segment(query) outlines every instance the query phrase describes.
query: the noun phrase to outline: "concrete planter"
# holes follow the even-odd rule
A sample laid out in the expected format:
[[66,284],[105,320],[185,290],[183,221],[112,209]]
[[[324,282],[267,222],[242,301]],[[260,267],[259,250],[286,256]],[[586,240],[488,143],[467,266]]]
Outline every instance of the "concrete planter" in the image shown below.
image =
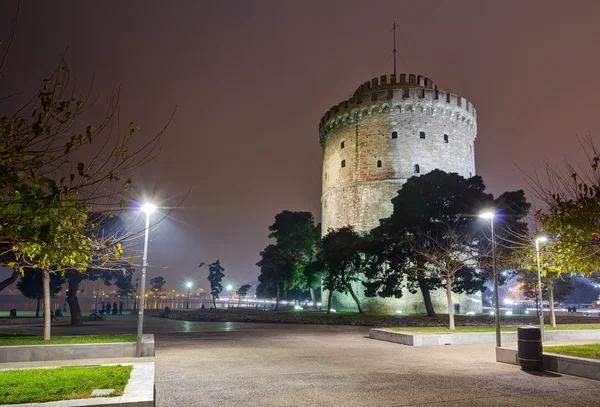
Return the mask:
[[[131,364],[133,367],[130,378],[124,390],[123,395],[114,397],[99,397],[83,399],[66,400],[41,403],[36,403],[0,405],[0,407],[12,407],[16,406],[23,407],[68,407],[91,406],[114,407],[120,406],[139,407],[151,407],[155,406],[154,382],[155,370],[154,362],[148,362],[146,363],[135,363]],[[124,366],[130,364],[120,364]],[[47,368],[52,370],[52,367]]]
[[[369,338],[380,340],[411,346],[432,346],[449,345],[472,344],[495,343],[495,332],[469,333],[435,334],[429,334],[397,332],[387,329],[370,329]],[[545,331],[544,335],[544,339],[548,341],[581,340],[596,340],[600,339],[600,330],[595,329],[593,330],[575,330],[553,331]],[[517,332],[506,332],[500,334],[503,342],[517,342]]]
[[[543,352],[543,366],[544,370],[571,375],[587,378],[595,380],[600,380],[600,360],[582,358],[571,356],[561,355]],[[498,362],[519,365],[518,358],[518,353],[517,348],[509,347],[496,348],[496,361]],[[551,350],[551,347],[546,348]]]
[[[136,342],[125,342],[123,343],[74,344],[38,345],[12,346],[0,346],[0,363],[42,361],[84,359],[110,358],[135,357]],[[144,334],[142,341],[142,357],[150,357],[155,355],[154,334]]]

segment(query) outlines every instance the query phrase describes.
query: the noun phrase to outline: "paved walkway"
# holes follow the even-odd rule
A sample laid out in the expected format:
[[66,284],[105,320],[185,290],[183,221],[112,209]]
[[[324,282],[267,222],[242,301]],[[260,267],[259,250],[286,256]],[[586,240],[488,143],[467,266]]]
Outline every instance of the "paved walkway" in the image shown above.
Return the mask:
[[[368,329],[356,327],[192,322],[148,318],[146,332],[155,332],[157,344],[156,356],[157,406],[312,406],[361,407],[382,406],[600,406],[600,385],[596,381],[556,374],[534,375],[523,372],[518,367],[495,362],[493,345],[469,345],[438,347],[410,347],[367,339]],[[129,333],[135,332],[135,318],[123,316],[82,328],[55,327],[54,334]],[[0,327],[0,335],[9,333],[38,333],[39,327]]]

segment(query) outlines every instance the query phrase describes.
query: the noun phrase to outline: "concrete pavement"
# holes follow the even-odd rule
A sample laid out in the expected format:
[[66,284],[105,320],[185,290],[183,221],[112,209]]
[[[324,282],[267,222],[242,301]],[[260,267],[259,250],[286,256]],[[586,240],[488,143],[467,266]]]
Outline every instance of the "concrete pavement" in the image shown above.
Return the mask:
[[[595,381],[557,374],[535,375],[523,372],[518,367],[494,362],[494,347],[488,344],[417,348],[367,339],[368,329],[359,327],[195,322],[147,318],[145,331],[156,333],[156,385],[158,406],[362,406],[600,406],[600,384]],[[135,333],[135,317],[118,315],[105,323],[94,323],[82,328],[55,327],[54,335],[104,333]],[[42,327],[0,327],[0,336],[9,332],[26,334]]]

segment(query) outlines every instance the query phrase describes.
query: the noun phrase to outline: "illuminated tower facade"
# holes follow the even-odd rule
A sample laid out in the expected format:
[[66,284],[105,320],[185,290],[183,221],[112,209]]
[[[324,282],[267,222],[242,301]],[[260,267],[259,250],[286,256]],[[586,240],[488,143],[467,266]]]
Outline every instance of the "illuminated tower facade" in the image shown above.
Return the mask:
[[[320,143],[323,149],[322,188],[322,230],[324,235],[330,229],[351,225],[358,231],[367,231],[379,225],[379,219],[390,216],[392,212],[391,200],[408,178],[436,169],[457,173],[466,178],[475,175],[474,142],[477,133],[476,112],[472,104],[462,97],[439,89],[430,79],[419,75],[400,74],[380,77],[360,85],[351,98],[332,107],[322,118],[319,127]],[[368,299],[360,296],[366,309],[377,311],[401,310],[405,312],[419,312],[425,309],[420,294],[406,294],[400,299]],[[481,301],[459,295],[455,299],[461,306],[461,312],[481,310]],[[334,305],[341,309],[355,309],[355,304],[350,296],[335,295]],[[432,293],[436,309],[446,309],[445,294]],[[357,287],[360,294],[364,290]]]

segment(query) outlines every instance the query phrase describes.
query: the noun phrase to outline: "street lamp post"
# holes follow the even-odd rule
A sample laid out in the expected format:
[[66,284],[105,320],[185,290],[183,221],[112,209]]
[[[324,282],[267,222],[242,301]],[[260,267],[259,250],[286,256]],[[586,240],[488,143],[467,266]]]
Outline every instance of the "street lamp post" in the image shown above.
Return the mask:
[[480,214],[479,216],[486,219],[490,219],[491,227],[492,254],[493,262],[493,268],[492,268],[494,287],[495,311],[495,320],[496,342],[496,347],[501,347],[500,317],[499,301],[498,280],[498,275],[496,267],[496,249],[494,227],[494,221],[495,213],[492,211],[487,211]]
[[541,340],[544,341],[544,324],[542,296],[541,279],[540,265],[539,244],[541,242],[546,242],[547,238],[543,236],[535,238],[535,243],[536,250],[537,268],[538,288],[539,308],[539,314],[540,324]]
[[186,309],[189,309],[190,294],[192,286],[192,282],[187,282],[186,285],[187,289],[188,287],[187,302]]
[[150,203],[146,203],[140,208],[146,215],[145,232],[144,249],[142,263],[142,273],[140,285],[141,285],[141,292],[139,304],[137,333],[136,350],[136,357],[141,357],[142,351],[143,320],[144,315],[145,297],[146,268],[147,266],[147,256],[149,232],[150,220],[150,215],[156,210],[156,206]]

